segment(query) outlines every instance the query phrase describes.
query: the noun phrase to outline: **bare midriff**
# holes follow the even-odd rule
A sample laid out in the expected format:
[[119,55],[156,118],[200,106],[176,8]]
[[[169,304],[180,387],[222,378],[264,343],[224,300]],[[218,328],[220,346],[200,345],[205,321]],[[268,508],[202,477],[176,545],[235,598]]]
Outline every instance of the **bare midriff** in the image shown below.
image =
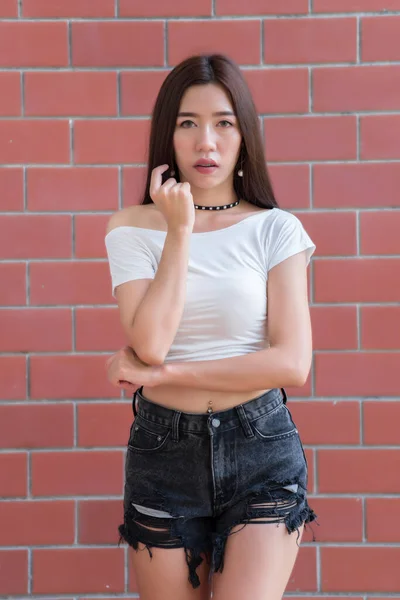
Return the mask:
[[197,413],[206,413],[211,401],[212,412],[228,409],[248,401],[261,395],[270,390],[267,389],[242,392],[237,392],[213,391],[176,386],[167,386],[162,385],[155,387],[144,387],[141,394],[146,398],[161,405],[184,412]]

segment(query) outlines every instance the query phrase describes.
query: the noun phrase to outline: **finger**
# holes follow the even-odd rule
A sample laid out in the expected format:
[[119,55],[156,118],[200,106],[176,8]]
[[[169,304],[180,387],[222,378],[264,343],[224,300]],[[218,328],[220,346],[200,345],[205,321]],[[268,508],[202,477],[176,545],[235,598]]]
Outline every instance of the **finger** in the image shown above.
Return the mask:
[[174,186],[179,185],[177,182],[178,181],[174,178],[169,178],[161,187],[162,191],[165,193],[169,192]]
[[163,164],[153,169],[151,176],[149,189],[150,193],[150,195],[155,195],[161,186],[162,184],[162,175],[169,167],[169,165],[165,164]]

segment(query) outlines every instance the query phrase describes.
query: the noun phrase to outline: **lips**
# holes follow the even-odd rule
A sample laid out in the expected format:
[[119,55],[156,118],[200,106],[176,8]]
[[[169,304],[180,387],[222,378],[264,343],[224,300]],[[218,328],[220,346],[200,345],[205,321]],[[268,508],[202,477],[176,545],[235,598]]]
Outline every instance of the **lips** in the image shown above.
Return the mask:
[[218,165],[214,160],[210,159],[201,159],[197,161],[194,166],[197,167],[218,167]]

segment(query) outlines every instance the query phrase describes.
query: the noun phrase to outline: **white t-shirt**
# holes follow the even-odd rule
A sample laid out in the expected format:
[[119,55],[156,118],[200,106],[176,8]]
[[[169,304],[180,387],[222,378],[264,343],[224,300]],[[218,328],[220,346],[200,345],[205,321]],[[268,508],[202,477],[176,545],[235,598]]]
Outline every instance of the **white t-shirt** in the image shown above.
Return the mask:
[[[164,362],[212,360],[242,355],[268,347],[268,333],[266,328],[268,271],[287,258],[306,249],[307,265],[316,247],[295,215],[278,208],[258,212],[228,227],[218,230],[191,234],[189,256],[186,298],[182,318],[173,343]],[[153,280],[161,258],[166,232],[130,226],[119,226],[109,232],[105,237],[112,282],[112,293],[115,298],[115,288],[127,281],[144,278]]]

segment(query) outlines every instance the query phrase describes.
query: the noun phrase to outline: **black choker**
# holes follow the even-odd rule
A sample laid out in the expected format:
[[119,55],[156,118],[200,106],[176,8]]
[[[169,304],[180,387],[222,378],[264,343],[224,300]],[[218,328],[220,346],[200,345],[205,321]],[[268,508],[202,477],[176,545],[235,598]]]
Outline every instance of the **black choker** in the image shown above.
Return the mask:
[[202,206],[194,204],[195,209],[206,210],[223,210],[231,208],[236,206],[239,204],[240,200],[235,201],[237,202],[231,204],[219,206]]

